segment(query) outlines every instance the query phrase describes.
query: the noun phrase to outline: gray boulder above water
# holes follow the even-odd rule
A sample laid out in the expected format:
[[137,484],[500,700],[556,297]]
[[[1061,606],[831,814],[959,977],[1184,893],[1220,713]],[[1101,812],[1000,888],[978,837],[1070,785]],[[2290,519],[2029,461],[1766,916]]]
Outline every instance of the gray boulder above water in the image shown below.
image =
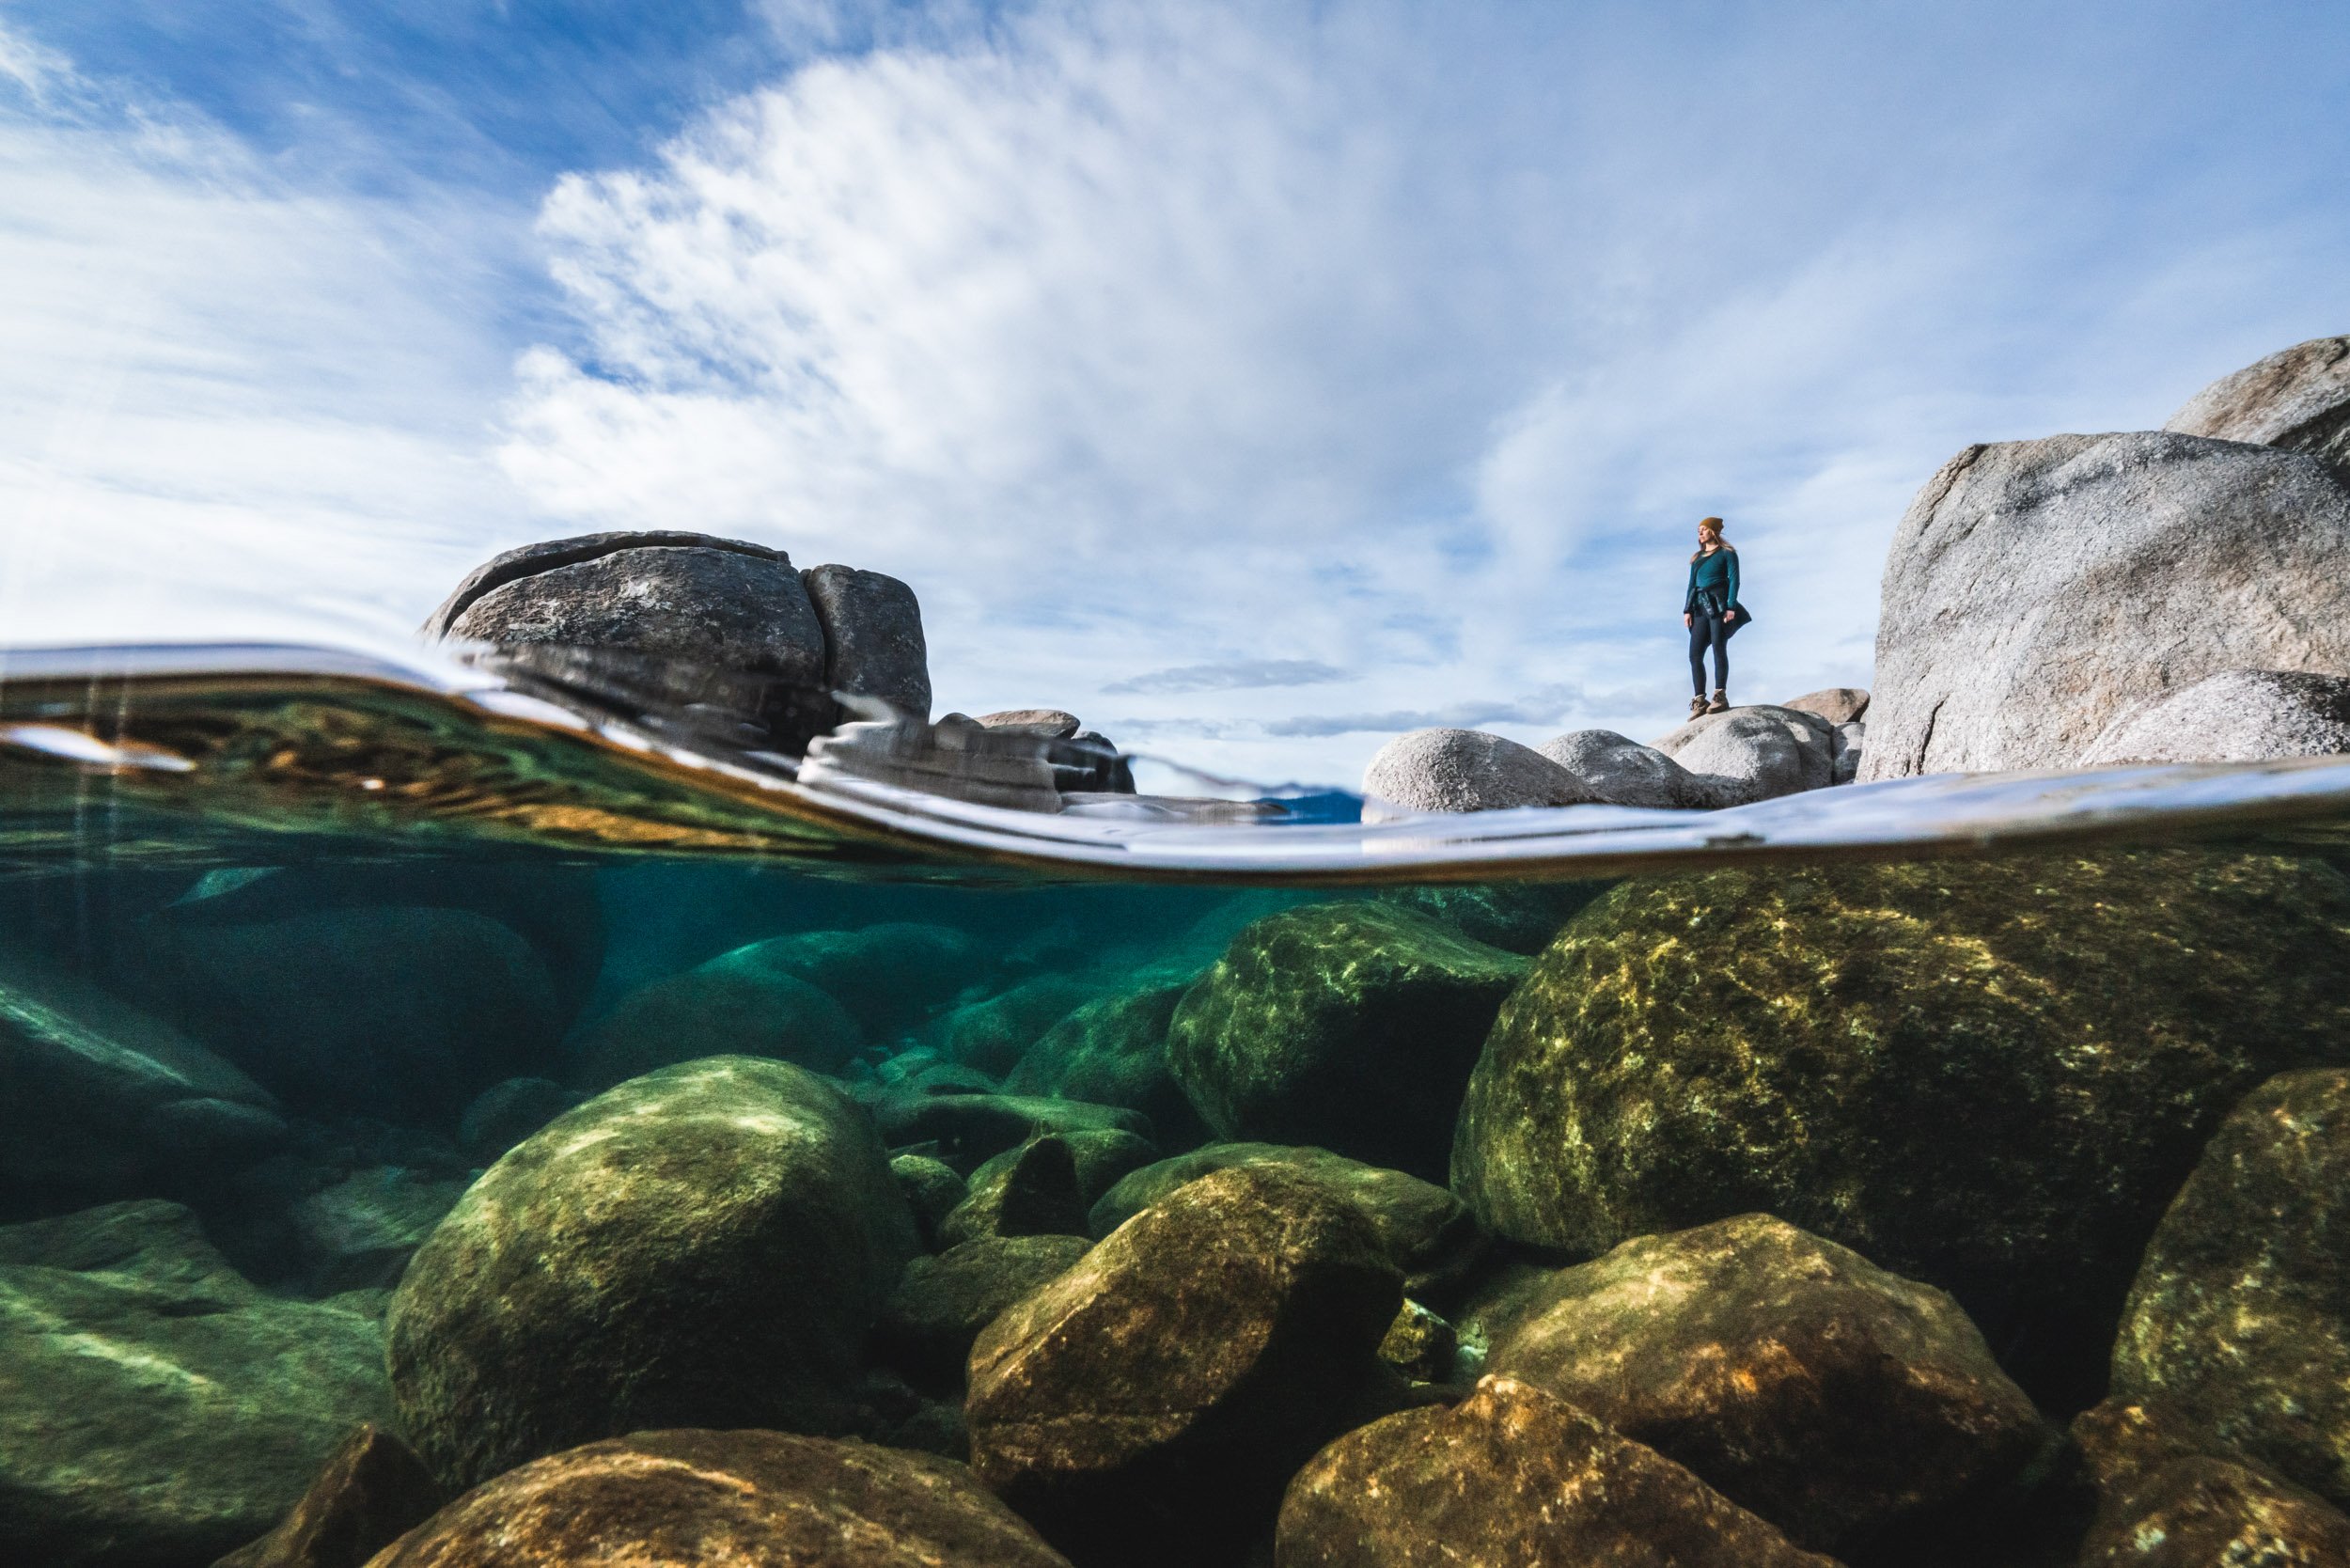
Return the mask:
[[1667,808],[1689,808],[1712,804],[1704,789],[1672,757],[1611,730],[1589,729],[1570,732],[1544,743],[1537,751],[1576,776],[1594,797],[1614,805]]
[[1362,787],[1366,795],[1408,812],[1457,812],[1591,804],[1602,798],[1589,785],[1551,758],[1503,737],[1464,729],[1431,729],[1409,732],[1385,745],[1367,767]]
[[2338,464],[2350,463],[2350,336],[2312,339],[2278,353],[2219,380],[2197,395],[2164,426],[2166,431],[2308,452]]
[[1835,782],[1835,726],[1817,713],[1775,705],[1751,705],[1697,717],[1653,743],[1654,750],[1674,760],[1693,780],[1691,804],[1731,807],[1826,787]]
[[2342,615],[2342,562],[2350,557],[2350,478],[2311,455],[2175,433],[2072,435],[1966,448],[1916,496],[1898,529],[1886,566],[1864,782],[1930,773],[2072,767],[2130,710],[2227,670],[2350,672],[2350,618]]
[[823,633],[826,653],[825,682],[830,689],[880,699],[901,715],[922,721],[929,719],[932,697],[919,604],[908,584],[878,572],[828,563],[802,572],[802,580]]
[[2247,760],[2350,753],[2350,677],[2273,670],[2227,670],[2128,712],[2093,743],[2082,759],[2083,765]]

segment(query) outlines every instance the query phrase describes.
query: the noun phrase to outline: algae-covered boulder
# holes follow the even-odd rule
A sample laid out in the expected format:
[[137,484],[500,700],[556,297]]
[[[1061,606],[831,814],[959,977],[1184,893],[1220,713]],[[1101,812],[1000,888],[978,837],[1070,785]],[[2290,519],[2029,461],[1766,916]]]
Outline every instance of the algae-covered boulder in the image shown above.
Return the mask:
[[0,1229],[0,1561],[51,1568],[135,1568],[207,1562],[275,1527],[353,1424],[390,1419],[379,1325],[356,1312],[271,1296],[238,1276],[204,1239],[191,1213],[177,1205],[147,1200]]
[[1193,1564],[1239,1561],[1244,1545],[1270,1523],[1287,1478],[1347,1422],[1350,1403],[1379,1369],[1375,1352],[1401,1302],[1401,1282],[1366,1219],[1319,1184],[1274,1165],[1230,1168],[1185,1186],[1120,1228],[1065,1273],[993,1321],[970,1355],[967,1409],[975,1470],[1060,1548],[1083,1563]]
[[1146,1115],[1124,1108],[1051,1097],[961,1092],[929,1094],[900,1090],[870,1094],[863,1098],[887,1145],[893,1149],[933,1143],[936,1156],[959,1171],[971,1172],[986,1161],[1044,1132],[1067,1136],[1091,1132],[1120,1132],[1143,1138],[1152,1126]]
[[1082,1236],[1087,1233],[1088,1207],[1083,1199],[1073,1150],[1063,1137],[1047,1134],[1031,1139],[1008,1158],[998,1157],[975,1173],[962,1200],[938,1222],[936,1237],[947,1247],[983,1236],[1005,1237],[1053,1234]]
[[785,1062],[719,1057],[663,1070],[615,1088],[550,1123],[487,1170],[413,1259],[387,1315],[387,1359],[403,1430],[438,1475],[452,1485],[471,1484],[545,1452],[617,1433],[688,1422],[823,1431],[842,1425],[863,1334],[915,1246],[913,1220],[870,1121],[829,1082]]
[[916,1257],[908,1265],[882,1310],[874,1340],[879,1352],[915,1378],[948,1384],[959,1379],[975,1339],[983,1328],[1005,1310],[1073,1265],[1092,1246],[1085,1237],[1063,1234],[1033,1234],[1011,1236],[982,1236],[956,1244],[935,1256]]
[[1401,1171],[1371,1166],[1318,1148],[1255,1143],[1214,1144],[1138,1168],[1122,1177],[1095,1202],[1088,1218],[1090,1234],[1101,1238],[1179,1188],[1216,1171],[1245,1165],[1277,1165],[1322,1183],[1365,1215],[1413,1296],[1443,1293],[1481,1257],[1487,1239],[1464,1203],[1447,1189]]
[[760,962],[758,949],[727,953],[696,968],[650,984],[629,995],[609,1013],[587,1029],[575,1047],[574,1078],[596,1089],[697,1058],[729,1055],[753,1056],[791,1061],[822,1073],[837,1070],[860,1048],[863,1036],[857,1025],[835,998],[805,980]]
[[2080,1568],[2318,1568],[2350,1562],[2350,1518],[2313,1494],[2244,1465],[2208,1455],[2173,1461],[2103,1502],[2078,1559]]
[[990,959],[971,934],[953,927],[931,923],[892,921],[849,930],[805,932],[751,944],[712,962],[728,963],[747,972],[787,974],[809,983],[838,1000],[870,1036],[885,1039],[917,1023],[932,1009],[954,998],[986,972]]
[[1274,1559],[1277,1568],[1441,1568],[1454,1563],[1563,1568],[1622,1564],[1626,1568],[1837,1568],[1831,1560],[1799,1549],[1768,1523],[1746,1512],[1677,1464],[1609,1430],[1571,1404],[1517,1380],[1490,1376],[1458,1407],[1406,1410],[1351,1432],[1318,1453],[1294,1478],[1280,1507]]
[[958,1008],[944,1018],[941,1035],[948,1055],[957,1061],[998,1076],[1010,1072],[1047,1030],[1102,992],[1100,982],[1059,973],[1038,974],[995,996]]
[[2183,849],[1996,862],[1740,871],[1622,886],[1575,919],[1503,1008],[1462,1104],[1452,1184],[1495,1231],[1516,1240],[1599,1252],[1630,1238],[1760,1210],[1852,1247],[1882,1266],[1954,1292],[2029,1387],[2029,1358],[2094,1365],[2146,1239],[2208,1137],[2241,1093],[2280,1069],[2350,1054],[2350,885],[2330,868],[2295,858]]
[[362,1423],[336,1449],[287,1517],[269,1534],[219,1560],[213,1568],[358,1568],[402,1534],[431,1515],[446,1499],[420,1459],[395,1435],[372,1423]]
[[2350,1071],[2320,1070],[2282,1075],[2249,1094],[2221,1126],[2154,1235],[2132,1292],[2111,1366],[2115,1395],[2160,1405],[2201,1450],[2252,1460],[2342,1503],[2350,1502]]
[[667,1430],[592,1443],[523,1466],[460,1497],[373,1559],[369,1568],[1065,1568],[1067,1564],[957,1463],[901,1450],[760,1431]]
[[1197,1140],[1201,1132],[1198,1118],[1169,1069],[1167,1042],[1169,1022],[1185,990],[1184,984],[1149,986],[1087,1001],[1053,1025],[1022,1058],[1003,1082],[1006,1092],[1026,1095],[1056,1095],[1072,1100],[1133,1108],[1149,1117],[1158,1140],[1176,1148]]
[[1626,1243],[1590,1263],[1534,1276],[1504,1300],[1480,1304],[1490,1342],[1486,1370],[1540,1387],[1684,1466],[1807,1547],[1839,1552],[2009,1480],[2034,1455],[2047,1434],[2029,1398],[2002,1372],[1975,1326],[1946,1294],[1879,1270],[1854,1252],[1758,1214]]
[[1526,959],[1472,940],[1426,915],[1373,901],[1305,906],[1267,917],[1246,927],[1180,1002],[1168,1029],[1168,1055],[1174,1073],[1211,1128],[1223,1139],[1313,1144],[1374,1164],[1431,1176],[1442,1175],[1455,1106],[1496,1008],[1527,970]]
[[1378,899],[1433,917],[1471,940],[1521,955],[1532,955],[1545,949],[1570,918],[1607,889],[1608,883],[1576,881],[1551,883],[1509,883],[1414,886],[1382,889]]

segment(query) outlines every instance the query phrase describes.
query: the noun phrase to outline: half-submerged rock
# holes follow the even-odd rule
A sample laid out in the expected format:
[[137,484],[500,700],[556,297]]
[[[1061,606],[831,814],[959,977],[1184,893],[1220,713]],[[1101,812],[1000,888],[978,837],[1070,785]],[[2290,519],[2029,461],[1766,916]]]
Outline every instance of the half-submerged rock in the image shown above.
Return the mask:
[[1771,1525],[1742,1509],[1673,1461],[1613,1432],[1575,1406],[1515,1379],[1487,1376],[1458,1407],[1412,1409],[1353,1431],[1314,1456],[1290,1485],[1280,1510],[1274,1559],[1277,1568],[1440,1568],[1452,1563],[1508,1564],[1514,1568],[1580,1568],[1606,1563],[1672,1568],[1837,1568],[1830,1559],[1799,1549]]
[[1809,1547],[1841,1553],[2009,1481],[2035,1453],[2047,1435],[2030,1399],[2001,1372],[1977,1328],[1944,1293],[1882,1271],[1856,1253],[1763,1215],[1749,1215],[1679,1232],[1630,1240],[1591,1263],[1535,1276],[1480,1310],[1491,1343],[1486,1368],[1558,1395],[1625,1436],[1650,1445]]
[[901,1450],[754,1430],[664,1430],[588,1444],[520,1466],[458,1498],[374,1559],[370,1568],[572,1568],[590,1563],[626,1563],[632,1568],[777,1568],[800,1563],[833,1568],[1068,1568],[1033,1530],[951,1461]]
[[403,1430],[446,1483],[469,1485],[541,1454],[616,1433],[688,1423],[825,1432],[849,1426],[862,1339],[915,1245],[914,1221],[870,1121],[828,1081],[783,1062],[724,1057],[675,1066],[623,1084],[562,1116],[507,1153],[479,1179],[414,1258],[389,1309],[387,1360]]
[[1272,1166],[1248,1166],[1219,1172],[1186,1185],[1120,1228],[1069,1270],[990,1324],[972,1351],[967,1408],[975,1470],[1080,1564],[1190,1565],[1238,1560],[1270,1525],[1284,1483],[1313,1451],[1348,1424],[1350,1409],[1381,1368],[1375,1353],[1402,1301],[1401,1281],[1367,1219],[1320,1184]]

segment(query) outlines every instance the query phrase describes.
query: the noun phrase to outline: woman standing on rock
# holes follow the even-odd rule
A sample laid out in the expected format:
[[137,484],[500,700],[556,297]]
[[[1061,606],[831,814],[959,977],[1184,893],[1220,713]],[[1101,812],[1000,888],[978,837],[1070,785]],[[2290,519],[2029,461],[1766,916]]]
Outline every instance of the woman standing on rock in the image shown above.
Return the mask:
[[[1728,639],[1743,614],[1739,604],[1739,572],[1736,552],[1722,537],[1723,519],[1708,516],[1698,524],[1700,549],[1691,556],[1683,622],[1690,632],[1689,656],[1694,690],[1690,716],[1727,711]],[[1712,648],[1716,677],[1710,703],[1705,693],[1705,653]]]

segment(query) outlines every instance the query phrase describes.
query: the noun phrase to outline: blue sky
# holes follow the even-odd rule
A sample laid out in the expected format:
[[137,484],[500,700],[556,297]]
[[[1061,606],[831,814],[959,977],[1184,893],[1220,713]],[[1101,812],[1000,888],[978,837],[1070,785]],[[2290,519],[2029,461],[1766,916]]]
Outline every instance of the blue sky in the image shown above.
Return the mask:
[[1691,521],[1729,516],[1760,619],[1736,646],[1741,698],[1867,681],[1883,547],[1911,493],[1966,442],[2157,424],[2207,380],[2295,340],[2350,329],[2350,13],[2337,4],[924,5],[806,1],[0,0],[0,638],[29,641],[267,635],[400,638],[474,559],[525,539],[613,526],[694,526],[902,574],[924,597],[943,704],[1071,706],[1126,743],[1236,775],[1350,781],[1386,732],[1431,722],[1478,723],[1527,740],[1597,724],[1646,738],[1674,721],[1684,683],[1676,613]]

